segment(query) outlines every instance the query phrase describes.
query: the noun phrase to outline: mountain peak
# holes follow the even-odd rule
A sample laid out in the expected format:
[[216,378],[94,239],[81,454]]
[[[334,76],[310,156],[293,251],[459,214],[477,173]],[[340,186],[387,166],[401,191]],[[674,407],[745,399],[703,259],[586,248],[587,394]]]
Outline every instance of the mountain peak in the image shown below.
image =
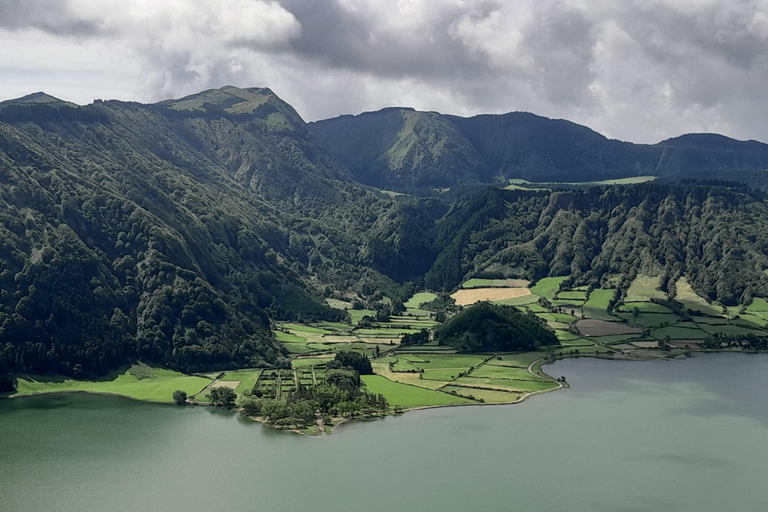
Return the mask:
[[78,106],[73,103],[68,102],[47,94],[45,92],[39,91],[21,97],[0,102],[0,106],[19,105],[46,105],[58,107],[63,106],[72,106],[70,107]]

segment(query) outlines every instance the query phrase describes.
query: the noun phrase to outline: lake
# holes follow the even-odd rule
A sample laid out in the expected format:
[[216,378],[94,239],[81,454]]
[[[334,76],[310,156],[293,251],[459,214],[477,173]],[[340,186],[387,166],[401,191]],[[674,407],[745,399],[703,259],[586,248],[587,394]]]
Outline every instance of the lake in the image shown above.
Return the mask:
[[497,511],[501,510],[624,511],[687,511],[762,510],[768,500],[765,478],[768,451],[768,355],[704,354],[681,361],[620,362],[582,358],[560,361],[546,367],[551,376],[566,376],[572,388],[534,398],[520,405],[446,408],[411,412],[399,417],[343,425],[331,436],[315,438],[274,431],[229,413],[205,408],[151,405],[113,397],[84,395],[55,395],[0,401],[0,508],[3,512],[40,511],[314,511]]

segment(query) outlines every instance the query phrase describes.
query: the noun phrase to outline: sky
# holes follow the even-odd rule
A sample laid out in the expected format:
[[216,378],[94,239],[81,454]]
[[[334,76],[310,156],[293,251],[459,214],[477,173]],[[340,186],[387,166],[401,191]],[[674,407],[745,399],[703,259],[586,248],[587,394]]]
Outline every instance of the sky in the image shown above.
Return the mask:
[[689,132],[715,132],[736,138],[768,141],[768,0],[275,0],[0,0],[0,101],[39,91],[84,105],[101,98],[151,103],[228,85],[270,88],[309,121],[400,105],[462,116],[523,111],[584,124],[612,138],[649,144]]

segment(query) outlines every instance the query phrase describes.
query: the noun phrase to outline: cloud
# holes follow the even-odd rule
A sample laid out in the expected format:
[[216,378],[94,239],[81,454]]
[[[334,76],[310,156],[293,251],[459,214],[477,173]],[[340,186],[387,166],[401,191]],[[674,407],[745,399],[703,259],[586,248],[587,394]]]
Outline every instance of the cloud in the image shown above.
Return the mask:
[[[10,43],[15,50],[0,56],[0,69],[13,70],[13,78],[0,85],[1,95],[59,88],[62,96],[86,103],[96,96],[153,101],[227,84],[271,87],[309,120],[397,105],[464,115],[522,110],[579,122],[614,137],[650,143],[686,132],[715,131],[740,138],[768,139],[768,109],[763,86],[768,80],[768,0],[725,2],[714,0],[536,0],[405,0],[382,2],[375,0],[232,0],[223,3],[200,0],[147,0],[128,2],[97,0],[0,0],[0,43]],[[77,87],[75,77],[98,77]],[[54,80],[64,74],[72,80]]]

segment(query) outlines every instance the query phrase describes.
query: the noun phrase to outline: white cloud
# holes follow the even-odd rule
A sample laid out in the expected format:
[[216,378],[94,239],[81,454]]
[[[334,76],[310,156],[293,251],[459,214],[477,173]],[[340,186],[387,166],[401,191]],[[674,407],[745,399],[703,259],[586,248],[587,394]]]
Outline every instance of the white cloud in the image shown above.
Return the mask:
[[144,0],[128,2],[101,0],[24,0],[0,0],[0,69],[4,70],[0,98],[41,90],[83,103],[99,97],[152,101],[228,84],[271,87],[309,120],[397,105],[464,115],[525,110],[582,123],[611,136],[636,141],[653,142],[685,132],[712,130],[740,138],[768,139],[768,108],[763,85],[768,82],[768,0],[725,2],[713,0],[589,0],[401,0],[392,3],[373,0],[231,0],[222,3],[205,0]]

